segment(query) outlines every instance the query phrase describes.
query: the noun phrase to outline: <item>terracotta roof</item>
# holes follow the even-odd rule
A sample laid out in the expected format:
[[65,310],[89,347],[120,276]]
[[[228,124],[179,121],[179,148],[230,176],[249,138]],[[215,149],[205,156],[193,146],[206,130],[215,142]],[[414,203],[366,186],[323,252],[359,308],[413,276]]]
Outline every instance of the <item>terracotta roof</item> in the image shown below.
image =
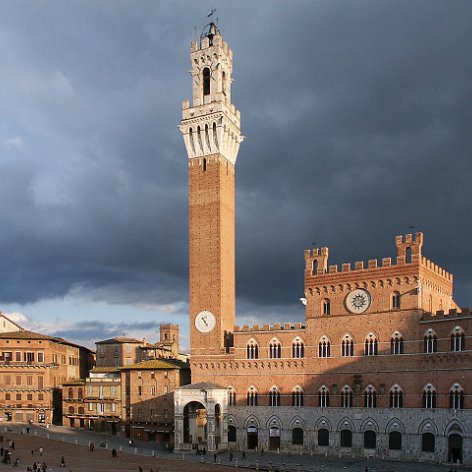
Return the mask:
[[106,340],[98,341],[94,344],[107,344],[128,343],[138,343],[140,344],[144,342],[142,340],[138,340],[134,338],[120,337],[114,337],[116,338],[111,338]]
[[184,369],[189,368],[189,364],[183,362],[176,359],[151,359],[127,366],[120,366],[121,370],[154,370],[177,369]]
[[110,366],[112,367],[104,366],[97,366],[99,367],[94,367],[91,371],[90,369],[90,373],[112,373],[114,372],[119,373],[120,370],[119,367]]
[[198,383],[185,385],[180,387],[182,389],[208,390],[211,389],[226,389],[226,387],[220,385],[212,382],[200,382]]
[[55,337],[38,333],[33,332],[26,330],[16,331],[0,333],[0,339],[20,339],[43,340],[47,340],[80,348],[85,349],[90,352],[94,352],[88,348],[84,346],[71,342],[59,337]]
[[80,386],[85,385],[85,380],[83,379],[73,379],[63,382],[62,383],[63,386],[67,386],[80,385]]

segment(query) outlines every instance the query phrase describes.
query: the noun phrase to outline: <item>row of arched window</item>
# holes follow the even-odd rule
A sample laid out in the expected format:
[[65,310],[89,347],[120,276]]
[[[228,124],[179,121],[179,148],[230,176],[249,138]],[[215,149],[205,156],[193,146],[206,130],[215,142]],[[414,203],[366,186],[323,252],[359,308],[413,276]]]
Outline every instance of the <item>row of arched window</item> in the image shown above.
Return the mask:
[[[464,331],[459,327],[455,327],[450,336],[450,351],[455,352],[466,351],[466,337]],[[430,329],[425,334],[423,340],[423,353],[429,353],[438,352],[438,338],[434,330]],[[374,333],[369,333],[365,338],[363,345],[363,354],[369,356],[378,354],[379,350],[379,341],[377,337]],[[401,333],[397,331],[392,334],[390,341],[390,354],[395,355],[400,354],[404,354],[405,341]],[[355,344],[351,335],[347,334],[342,339],[340,346],[340,353],[342,357],[350,356],[354,356],[354,348]],[[318,357],[331,357],[332,353],[331,342],[327,335],[322,335],[318,342]],[[282,344],[277,338],[273,338],[270,342],[268,348],[268,358],[273,359],[282,357]],[[305,357],[305,346],[303,341],[300,337],[296,337],[292,342],[292,358],[301,358]],[[246,351],[247,359],[258,359],[260,352],[259,344],[252,338],[246,345]]]
[[[317,406],[324,408],[332,406],[337,407],[349,408],[353,407],[354,395],[353,390],[347,385],[342,388],[339,394],[331,395],[327,386],[322,385],[317,394]],[[454,409],[464,409],[464,400],[465,396],[463,388],[457,383],[452,385],[448,393],[449,399],[449,408]],[[428,384],[423,388],[421,408],[429,409],[436,408],[438,395],[435,388],[432,384]],[[404,392],[398,384],[394,384],[391,388],[388,394],[389,401],[388,406],[391,408],[402,408],[404,404]],[[369,384],[362,394],[362,405],[366,408],[377,408],[378,394],[374,386]],[[280,390],[277,386],[273,386],[269,390],[266,395],[268,402],[264,402],[265,406],[270,406],[274,407],[281,406],[281,399],[282,395]],[[246,406],[261,406],[259,393],[256,387],[250,386],[246,393]],[[291,405],[297,407],[304,406],[304,390],[297,385],[290,394],[291,401]],[[233,387],[228,387],[228,399],[229,405],[236,405],[236,392]],[[333,396],[335,401],[331,401]]]

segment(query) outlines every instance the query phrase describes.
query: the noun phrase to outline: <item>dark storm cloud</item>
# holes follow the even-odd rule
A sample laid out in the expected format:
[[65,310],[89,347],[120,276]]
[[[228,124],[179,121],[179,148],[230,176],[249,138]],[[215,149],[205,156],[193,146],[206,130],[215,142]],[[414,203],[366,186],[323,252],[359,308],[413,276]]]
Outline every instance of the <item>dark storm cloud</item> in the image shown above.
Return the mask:
[[153,322],[120,323],[116,324],[102,322],[82,321],[80,325],[72,326],[66,329],[60,329],[49,334],[66,339],[73,339],[80,343],[83,343],[91,346],[98,341],[120,336],[133,337],[133,333],[138,332],[151,332],[156,333],[159,329],[159,323]]
[[[241,111],[244,136],[237,164],[237,285],[240,313],[245,317],[270,315],[290,319],[300,313],[296,302],[303,292],[303,250],[314,242],[331,248],[331,264],[394,255],[394,235],[407,232],[410,225],[426,234],[424,254],[455,274],[459,304],[469,304],[472,283],[471,252],[468,247],[471,207],[468,189],[471,178],[471,98],[472,68],[469,50],[472,38],[471,2],[327,2],[216,2],[221,28],[234,53],[233,101]],[[185,151],[177,127],[181,101],[191,96],[187,46],[193,38],[193,25],[203,28],[206,12],[192,2],[9,2],[0,21],[1,50],[0,105],[0,255],[3,265],[0,302],[27,302],[63,296],[76,288],[126,303],[170,303],[187,299],[187,168]]]

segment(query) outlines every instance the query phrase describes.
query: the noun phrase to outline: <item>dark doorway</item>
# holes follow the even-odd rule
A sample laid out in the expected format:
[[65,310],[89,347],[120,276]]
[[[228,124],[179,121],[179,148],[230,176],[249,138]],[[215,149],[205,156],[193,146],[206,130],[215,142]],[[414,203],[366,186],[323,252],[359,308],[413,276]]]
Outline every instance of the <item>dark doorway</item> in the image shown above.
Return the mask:
[[269,431],[269,449],[272,450],[278,450],[280,447],[280,429],[276,427],[271,427]]
[[462,447],[463,439],[461,435],[455,434],[450,434],[448,441],[448,461],[455,463],[462,463]]
[[364,448],[367,449],[375,449],[376,447],[376,433],[373,431],[365,431],[364,434]]
[[326,429],[320,429],[318,432],[318,446],[329,446],[329,431]]
[[352,432],[349,430],[342,430],[341,433],[341,447],[350,448],[352,447]]
[[257,427],[255,427],[251,426],[247,428],[247,448],[250,449],[256,449],[258,446],[258,431]]

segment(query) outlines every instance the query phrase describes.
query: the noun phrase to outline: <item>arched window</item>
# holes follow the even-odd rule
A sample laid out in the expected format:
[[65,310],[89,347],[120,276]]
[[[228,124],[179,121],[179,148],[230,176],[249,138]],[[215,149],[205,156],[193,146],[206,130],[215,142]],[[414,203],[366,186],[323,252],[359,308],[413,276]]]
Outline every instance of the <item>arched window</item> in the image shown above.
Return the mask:
[[411,247],[407,247],[406,249],[405,258],[405,262],[407,263],[411,263],[412,252]]
[[353,405],[353,393],[350,387],[346,385],[347,386],[344,386],[341,392],[341,404],[340,406],[344,408],[351,408]]
[[303,358],[304,356],[304,343],[301,338],[297,337],[292,343],[292,357],[295,358]]
[[222,91],[223,95],[226,95],[227,84],[226,75],[225,71],[222,71]]
[[218,141],[217,131],[217,127],[216,122],[213,122],[213,139],[217,150],[219,148]]
[[438,348],[438,344],[437,337],[433,330],[431,329],[425,334],[424,339],[424,353],[432,353],[437,352]]
[[205,124],[205,136],[207,148],[211,151],[211,146],[209,132],[209,128],[208,124]]
[[84,413],[84,407],[78,407],[78,413],[79,415],[83,415]]
[[255,340],[252,339],[248,342],[247,347],[247,359],[258,359],[259,355],[258,357],[259,352],[258,345]]
[[353,356],[354,354],[354,343],[352,337],[348,334],[347,334],[343,337],[342,344],[342,356]]
[[206,172],[207,168],[207,162],[206,158],[203,158],[203,171]]
[[433,433],[429,433],[427,432],[422,434],[422,452],[435,452],[435,437]]
[[457,328],[456,326],[451,334],[451,351],[455,352],[464,351],[465,349],[465,335],[463,330],[458,325]]
[[432,305],[433,307],[432,300],[432,295],[429,296],[428,305],[428,310],[431,314],[432,310]]
[[69,406],[68,409],[68,413],[70,414],[74,414],[74,408],[73,406]]
[[315,260],[313,262],[313,267],[312,269],[313,275],[317,275],[318,269],[318,262],[319,261]]
[[399,386],[400,385],[394,385],[391,389],[389,394],[390,400],[390,408],[402,408],[403,406],[403,392]]
[[210,81],[211,83],[210,69],[207,67],[206,66],[203,70],[203,95],[205,96],[210,95]]
[[292,406],[300,407],[304,405],[304,397],[303,390],[298,386],[297,385],[292,392]]
[[319,357],[330,357],[330,343],[329,339],[325,336],[322,336],[319,341]]
[[400,309],[401,305],[401,301],[400,294],[398,291],[395,291],[392,295],[392,309]]
[[396,332],[392,335],[391,340],[391,354],[403,354],[404,352],[404,343],[402,335],[398,332]]
[[436,404],[437,396],[435,389],[431,384],[429,384],[424,387],[423,392],[423,408],[432,409],[432,408],[436,408]]
[[318,446],[329,446],[329,430],[328,430],[324,428],[318,430]]
[[303,445],[303,429],[301,428],[294,428],[292,431],[292,444],[295,445]]
[[83,390],[80,386],[78,389],[78,399],[81,400],[83,399]]
[[228,387],[227,392],[228,401],[228,405],[232,406],[236,405],[236,393],[233,387]]
[[330,300],[328,299],[324,299],[323,302],[323,314],[326,315],[330,315],[331,313],[330,304]]
[[329,392],[326,386],[323,385],[320,389],[319,392],[319,407],[329,407]]
[[278,388],[274,386],[270,389],[269,394],[269,406],[276,407],[280,406],[280,392]]
[[364,407],[369,408],[375,408],[377,405],[377,395],[375,390],[373,386],[372,385],[368,385],[368,386],[364,392]]
[[452,409],[463,409],[464,407],[464,392],[462,388],[459,384],[455,384],[451,387],[450,394],[450,406],[448,406]]
[[377,355],[378,351],[378,342],[376,336],[372,333],[371,333],[366,337],[365,342],[365,355]]
[[341,430],[341,447],[346,448],[351,448],[352,446],[352,432],[349,430],[344,429],[346,430]]
[[189,131],[189,138],[191,146],[193,153],[194,155],[195,153],[195,146],[193,134],[193,130],[190,126]]
[[364,432],[364,448],[367,449],[375,449],[376,447],[376,433],[373,431],[369,430]]
[[252,386],[248,389],[247,394],[247,406],[257,406],[258,404],[258,394],[257,390],[253,387]]
[[73,388],[68,388],[68,397],[69,399],[73,399],[74,397],[74,395]]
[[270,342],[269,347],[269,357],[272,358],[281,358],[281,346],[280,342],[276,339],[275,338]]
[[396,431],[393,431],[389,433],[389,449],[392,450],[401,450],[402,448],[402,436],[400,432]]

